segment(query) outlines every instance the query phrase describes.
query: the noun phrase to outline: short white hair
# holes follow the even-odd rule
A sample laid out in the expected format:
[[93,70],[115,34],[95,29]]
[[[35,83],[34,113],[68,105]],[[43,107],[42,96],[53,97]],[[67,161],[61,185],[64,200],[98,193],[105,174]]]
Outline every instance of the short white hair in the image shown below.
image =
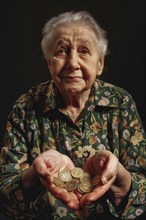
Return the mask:
[[100,56],[103,57],[107,54],[107,51],[108,41],[106,38],[106,31],[102,29],[93,17],[87,11],[71,12],[73,11],[69,12],[62,13],[55,17],[53,17],[47,22],[45,24],[42,30],[42,35],[43,35],[42,39],[41,46],[44,56],[47,59],[49,57],[50,49],[52,46],[52,44],[53,36],[57,28],[61,26],[70,25],[69,27],[71,27],[71,24],[76,22],[77,23],[82,23],[86,25],[92,29],[95,34],[96,38],[96,42],[97,50]]

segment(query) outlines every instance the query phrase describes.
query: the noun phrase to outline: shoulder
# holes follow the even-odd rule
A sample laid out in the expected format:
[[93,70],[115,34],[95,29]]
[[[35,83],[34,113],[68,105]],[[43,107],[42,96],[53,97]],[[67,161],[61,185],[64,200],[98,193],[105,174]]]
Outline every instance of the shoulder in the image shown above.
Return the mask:
[[51,81],[46,81],[48,82],[41,83],[34,86],[27,92],[23,94],[16,100],[15,105],[16,106],[20,108],[30,108],[36,104],[40,99],[42,99],[43,95],[45,97],[47,95],[50,88],[49,88],[51,84]]
[[126,95],[131,96],[128,92],[129,91],[127,91],[123,88],[107,82],[100,80],[98,80],[96,81],[98,86],[98,90],[103,92],[110,91],[111,93],[112,94],[120,97],[120,96],[122,97]]
[[134,102],[132,97],[130,93],[124,89],[120,87],[104,81],[98,79],[98,80],[95,81],[96,93],[97,98],[95,98],[99,100],[98,102],[99,106],[102,102],[102,100],[106,100],[107,102],[107,106],[120,107],[124,106],[127,103],[132,103]]
[[15,117],[25,120],[26,117],[33,117],[40,112],[44,112],[42,111],[44,110],[46,103],[47,98],[48,100],[49,92],[53,90],[52,82],[50,81],[46,81],[48,82],[41,83],[33,87],[25,93],[23,94],[17,99],[9,116],[15,118]]

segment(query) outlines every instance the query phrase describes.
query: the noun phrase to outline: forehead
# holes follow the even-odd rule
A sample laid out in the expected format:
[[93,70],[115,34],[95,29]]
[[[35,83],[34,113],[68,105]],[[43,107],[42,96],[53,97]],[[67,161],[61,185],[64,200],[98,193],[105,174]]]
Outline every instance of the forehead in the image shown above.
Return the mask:
[[95,43],[96,39],[95,33],[93,31],[89,26],[80,24],[76,23],[78,24],[72,24],[70,25],[72,26],[66,25],[59,27],[55,30],[53,40],[55,44],[63,43],[64,42],[68,42],[72,43],[77,41],[80,42],[85,43],[91,45]]

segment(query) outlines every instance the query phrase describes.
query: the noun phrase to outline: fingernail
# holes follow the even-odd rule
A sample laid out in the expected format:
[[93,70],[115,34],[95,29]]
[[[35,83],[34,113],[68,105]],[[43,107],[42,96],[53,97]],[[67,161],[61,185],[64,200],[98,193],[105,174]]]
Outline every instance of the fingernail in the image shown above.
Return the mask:
[[102,180],[101,180],[103,185],[107,184],[108,182],[108,181],[107,177],[103,177]]

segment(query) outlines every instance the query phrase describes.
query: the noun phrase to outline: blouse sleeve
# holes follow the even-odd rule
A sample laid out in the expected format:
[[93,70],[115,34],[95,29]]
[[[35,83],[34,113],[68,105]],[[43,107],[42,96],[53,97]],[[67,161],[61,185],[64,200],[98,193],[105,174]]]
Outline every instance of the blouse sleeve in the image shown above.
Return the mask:
[[30,164],[30,159],[29,154],[30,154],[28,146],[28,138],[26,134],[26,124],[25,117],[26,113],[22,105],[18,106],[16,105],[10,115],[6,127],[6,133],[4,142],[4,146],[1,150],[0,165],[0,195],[2,207],[6,215],[10,217],[10,219],[18,219],[18,216],[23,219],[24,215],[29,216],[36,216],[40,213],[42,206],[41,197],[42,199],[43,191],[44,189],[40,187],[40,189],[34,189],[30,192],[25,192],[22,185],[21,181],[21,177],[24,171],[29,168]]
[[126,94],[121,105],[120,111],[119,122],[119,139],[120,161],[125,168],[130,172],[132,179],[131,191],[130,191],[127,204],[124,210],[119,215],[121,219],[131,219],[136,218],[143,213],[146,212],[146,135],[144,131],[142,123],[136,107],[135,103],[130,95]]

